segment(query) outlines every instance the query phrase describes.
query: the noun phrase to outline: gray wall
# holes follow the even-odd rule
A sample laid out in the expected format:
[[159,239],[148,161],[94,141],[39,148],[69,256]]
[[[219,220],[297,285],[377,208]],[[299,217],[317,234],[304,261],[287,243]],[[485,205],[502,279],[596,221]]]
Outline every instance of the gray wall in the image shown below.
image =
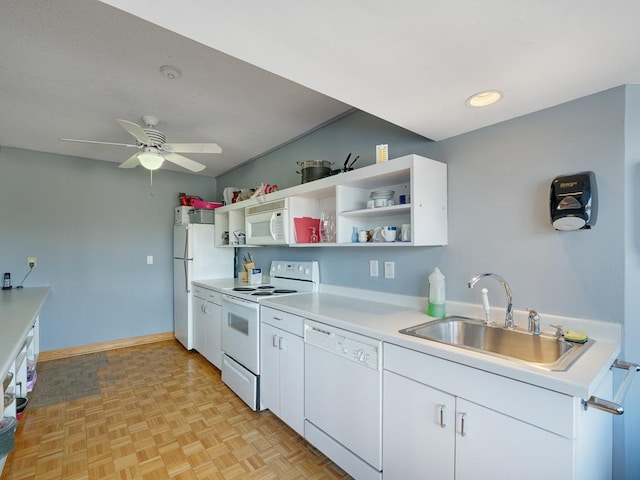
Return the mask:
[[[259,179],[288,178],[287,186],[300,182],[299,177],[288,177],[296,158],[308,158],[304,152],[311,152],[318,158],[336,158],[337,145],[348,138],[349,151],[361,153],[367,164],[374,163],[375,143],[389,143],[391,158],[409,153],[416,153],[448,163],[449,218],[449,245],[445,247],[390,248],[384,247],[287,248],[277,247],[255,249],[251,251],[263,268],[275,257],[295,259],[313,258],[320,260],[322,283],[425,296],[427,289],[427,275],[438,265],[446,277],[448,299],[479,303],[481,291],[467,289],[467,281],[474,273],[487,271],[501,274],[511,284],[516,308],[535,308],[543,312],[620,322],[623,315],[624,246],[622,212],[624,193],[620,186],[623,179],[624,137],[624,89],[619,88],[437,143],[388,125],[361,112],[349,116],[324,129],[252,163],[250,175],[254,183],[233,185],[243,187],[258,183]],[[573,232],[556,232],[550,225],[548,211],[549,187],[554,176],[582,171],[595,170],[600,194],[598,222],[595,229]],[[372,278],[368,276],[370,259],[396,261],[396,279]],[[492,303],[501,305],[506,301],[498,284],[486,282]],[[218,178],[219,189],[238,182],[242,171]],[[334,142],[327,137],[332,130],[338,136]],[[331,146],[331,153],[322,154],[324,146]],[[392,130],[388,136],[383,129],[385,125]]]
[[[640,224],[637,217],[640,210],[640,134],[640,85],[627,86],[625,126],[626,161],[625,166],[625,250],[626,254],[625,267],[624,303],[625,307],[623,335],[623,358],[636,363],[640,362],[640,351],[637,346],[640,341],[640,321],[637,316],[640,311]],[[624,448],[615,451],[622,469],[618,478],[640,478],[640,460],[638,454],[640,446],[640,381],[636,377],[628,392],[624,416],[615,418],[615,427],[619,437],[624,439]]]
[[[41,315],[41,347],[43,351],[169,331],[173,331],[172,231],[173,209],[177,204],[177,193],[182,191],[213,199],[215,179],[160,170],[154,174],[153,189],[150,188],[149,172],[143,169],[125,170],[117,168],[117,164],[2,147],[0,151],[0,237],[0,273],[11,272],[13,285],[17,286],[27,272],[26,256],[38,256],[38,264],[25,282],[25,286],[50,285],[52,291]],[[146,255],[154,255],[154,265],[146,265]]]
[[[350,151],[360,154],[365,161],[356,165],[372,164],[376,143],[389,143],[390,159],[413,152],[448,163],[449,221],[449,245],[445,247],[395,248],[303,248],[265,247],[251,250],[258,266],[266,267],[272,259],[318,259],[323,283],[422,296],[426,295],[428,274],[438,265],[447,278],[447,299],[480,303],[479,289],[468,290],[467,279],[476,272],[496,272],[505,277],[513,289],[516,309],[531,307],[543,312],[624,323],[626,360],[640,362],[635,346],[640,342],[640,328],[636,312],[640,311],[640,297],[637,293],[640,282],[640,229],[635,221],[640,202],[636,189],[640,178],[640,147],[637,133],[640,129],[640,85],[617,88],[437,143],[431,142],[360,112],[348,116],[237,171],[218,178],[219,189],[228,186],[250,187],[264,180],[284,187],[299,183],[299,177],[292,176],[296,160],[327,159],[339,161]],[[550,225],[548,213],[549,187],[554,177],[586,170],[595,171],[599,193],[598,220],[594,229],[574,232],[556,232]],[[640,478],[640,434],[636,426],[640,415],[640,381],[636,381],[625,401],[626,415],[615,420],[615,479]],[[396,261],[396,280],[368,277],[369,259]],[[504,295],[497,283],[486,281],[492,305],[504,305]]]

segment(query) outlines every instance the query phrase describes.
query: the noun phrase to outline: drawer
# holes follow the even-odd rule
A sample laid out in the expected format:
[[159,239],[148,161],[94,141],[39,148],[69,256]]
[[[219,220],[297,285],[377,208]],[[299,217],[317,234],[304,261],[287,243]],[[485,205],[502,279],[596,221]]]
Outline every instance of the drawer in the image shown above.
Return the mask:
[[207,299],[207,290],[204,288],[196,285],[192,285],[192,292],[193,296],[203,299]]
[[281,311],[270,307],[260,306],[260,321],[289,332],[299,337],[303,337],[304,329],[304,318],[290,313]]
[[221,305],[222,296],[219,292],[211,290],[206,290],[206,295],[207,295],[206,299],[210,302],[219,305]]

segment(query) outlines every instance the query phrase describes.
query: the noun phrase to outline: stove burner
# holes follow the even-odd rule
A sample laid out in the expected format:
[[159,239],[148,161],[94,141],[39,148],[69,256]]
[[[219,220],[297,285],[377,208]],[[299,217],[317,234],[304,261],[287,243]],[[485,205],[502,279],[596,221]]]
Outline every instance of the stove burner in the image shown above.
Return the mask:
[[274,294],[270,291],[257,291],[253,293],[250,295],[257,296],[269,296]]
[[276,289],[272,291],[275,294],[283,294],[296,293],[297,291],[298,290],[288,289]]
[[246,292],[252,292],[256,290],[255,288],[249,287],[235,287],[234,286],[233,291]]
[[274,289],[275,287],[271,285],[264,285],[262,286],[261,286],[256,287],[260,290]]

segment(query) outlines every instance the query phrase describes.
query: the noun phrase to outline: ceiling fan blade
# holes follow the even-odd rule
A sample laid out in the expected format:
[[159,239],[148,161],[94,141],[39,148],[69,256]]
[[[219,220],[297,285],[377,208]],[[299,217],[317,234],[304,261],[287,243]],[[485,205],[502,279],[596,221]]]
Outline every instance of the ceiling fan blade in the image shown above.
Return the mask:
[[140,148],[140,146],[138,145],[134,145],[119,143],[108,142],[96,141],[85,140],[73,139],[62,138],[58,140],[63,141],[81,143],[96,144],[121,146],[133,148]]
[[138,152],[137,152],[124,162],[119,165],[119,168],[133,168],[137,167],[140,163],[138,157]]
[[163,149],[168,152],[177,153],[213,153],[215,154],[223,152],[221,148],[217,143],[168,143],[163,145]]
[[162,154],[166,160],[193,172],[200,172],[206,168],[206,166],[200,163],[176,153],[169,152]]
[[152,145],[153,142],[139,125],[135,123],[120,119],[116,119],[118,123],[141,143],[144,145]]

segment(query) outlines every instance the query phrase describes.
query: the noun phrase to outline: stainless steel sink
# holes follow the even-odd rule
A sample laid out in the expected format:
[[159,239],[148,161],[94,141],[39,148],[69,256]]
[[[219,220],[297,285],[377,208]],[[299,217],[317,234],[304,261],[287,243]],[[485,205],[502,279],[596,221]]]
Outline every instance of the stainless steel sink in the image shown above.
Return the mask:
[[576,359],[593,344],[594,340],[589,340],[584,344],[579,344],[568,342],[563,339],[548,335],[533,335],[524,331],[513,330],[483,324],[480,320],[456,316],[453,316],[437,320],[400,330],[400,333],[502,357],[535,365],[554,371],[566,371]]

